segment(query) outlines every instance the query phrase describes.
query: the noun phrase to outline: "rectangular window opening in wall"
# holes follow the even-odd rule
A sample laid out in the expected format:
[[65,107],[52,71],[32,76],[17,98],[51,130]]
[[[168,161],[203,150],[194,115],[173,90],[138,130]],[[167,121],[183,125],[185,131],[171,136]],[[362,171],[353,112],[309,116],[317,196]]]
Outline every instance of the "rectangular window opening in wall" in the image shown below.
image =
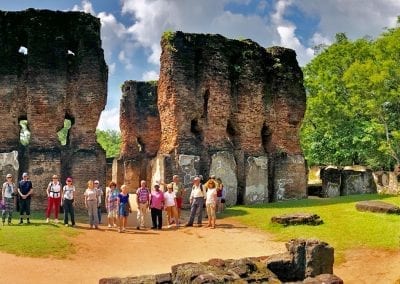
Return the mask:
[[66,116],[66,117],[64,120],[64,127],[57,133],[58,137],[59,140],[62,146],[69,145],[70,140],[69,138],[70,134],[70,130],[72,126],[74,121],[73,118]]
[[28,49],[24,46],[20,46],[18,52],[24,55],[27,55],[28,53]]
[[28,121],[26,117],[21,117],[20,119],[19,117],[20,135],[20,143],[24,146],[25,146],[29,145],[31,136],[31,131],[30,133]]

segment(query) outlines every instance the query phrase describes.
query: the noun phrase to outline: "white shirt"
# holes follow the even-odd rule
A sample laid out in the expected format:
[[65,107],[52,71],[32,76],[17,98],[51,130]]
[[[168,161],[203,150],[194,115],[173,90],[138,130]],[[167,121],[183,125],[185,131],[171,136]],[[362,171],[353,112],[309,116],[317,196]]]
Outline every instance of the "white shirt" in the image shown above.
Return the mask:
[[216,205],[217,201],[217,193],[216,188],[211,188],[210,190],[210,187],[207,191],[206,196],[206,204],[212,204]]
[[175,206],[175,199],[176,197],[175,192],[168,192],[168,191],[164,193],[164,198],[165,206],[169,207],[171,206]]
[[60,198],[61,196],[61,185],[58,181],[57,183],[50,182],[48,187],[49,189],[49,197],[54,198]]
[[72,200],[74,197],[75,186],[71,186],[65,185],[63,189],[63,193],[64,199]]
[[3,196],[6,198],[10,198],[14,197],[12,195],[13,191],[14,193],[15,185],[12,183],[5,182],[3,185]]
[[197,185],[199,186],[193,185],[191,193],[190,198],[191,199],[199,197],[203,197],[204,199],[205,195],[205,191],[204,187],[202,191],[202,186],[201,184]]

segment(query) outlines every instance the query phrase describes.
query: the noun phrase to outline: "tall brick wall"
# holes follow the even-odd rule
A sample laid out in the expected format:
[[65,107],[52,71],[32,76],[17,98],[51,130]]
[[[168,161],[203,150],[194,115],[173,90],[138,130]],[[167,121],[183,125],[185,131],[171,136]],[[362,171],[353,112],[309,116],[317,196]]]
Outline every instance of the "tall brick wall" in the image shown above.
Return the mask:
[[[160,74],[156,99],[159,116],[149,116],[156,127],[149,128],[149,123],[143,118],[134,101],[129,102],[124,95],[121,105],[121,130],[123,138],[134,140],[138,137],[161,137],[158,147],[158,155],[154,163],[158,168],[153,171],[154,179],[170,180],[169,172],[179,174],[183,180],[187,180],[187,174],[193,166],[196,173],[208,177],[212,172],[226,174],[222,178],[230,179],[232,174],[220,169],[226,166],[235,170],[237,182],[225,182],[236,186],[227,189],[237,197],[238,202],[265,202],[265,200],[303,198],[306,194],[306,168],[299,142],[299,127],[305,111],[305,94],[301,69],[299,68],[294,51],[280,47],[264,48],[249,40],[240,41],[227,39],[219,35],[189,34],[178,32],[164,34],[161,43],[162,49]],[[135,140],[128,143],[123,142],[122,156],[140,156],[135,147]],[[221,153],[230,159],[212,158],[217,153]],[[149,153],[145,153],[147,157],[153,157],[153,147]],[[248,162],[254,160],[262,162],[253,165]],[[266,176],[259,178],[254,171]],[[278,188],[282,192],[277,198]],[[228,165],[221,165],[226,160]]]
[[[20,151],[21,167],[18,172],[29,171],[36,194],[33,202],[34,207],[41,208],[45,194],[44,190],[54,173],[60,175],[65,182],[65,176],[74,176],[77,188],[86,188],[87,179],[105,179],[105,154],[96,141],[95,132],[101,112],[105,106],[107,93],[107,67],[104,60],[100,37],[100,20],[90,15],[79,12],[66,12],[29,9],[21,12],[8,12],[0,11],[0,102],[0,118],[2,122],[0,126],[0,152]],[[30,143],[26,149],[21,148],[19,120],[27,120],[31,136]],[[56,133],[63,128],[65,118],[71,120],[72,124],[66,146],[61,146]],[[20,46],[27,48],[27,55],[19,52]]]
[[140,180],[147,180],[150,185],[151,177],[150,161],[155,157],[160,146],[160,121],[159,112],[157,106],[157,82],[147,82],[125,81],[121,88],[123,93],[121,100],[120,115],[121,142],[121,151],[120,158],[124,164],[124,182],[131,191],[140,186]]

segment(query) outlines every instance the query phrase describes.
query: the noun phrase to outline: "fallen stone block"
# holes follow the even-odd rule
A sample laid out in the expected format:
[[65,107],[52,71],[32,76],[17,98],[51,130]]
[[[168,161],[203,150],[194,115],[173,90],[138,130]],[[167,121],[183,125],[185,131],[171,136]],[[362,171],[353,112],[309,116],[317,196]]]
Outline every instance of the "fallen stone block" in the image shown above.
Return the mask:
[[355,206],[358,211],[366,211],[380,213],[395,214],[399,214],[400,216],[400,207],[397,206],[393,204],[388,203],[381,201],[359,201],[361,202],[357,202]]
[[323,220],[316,214],[306,213],[294,213],[292,214],[286,214],[278,216],[274,216],[271,218],[271,222],[274,223],[283,224],[284,226],[295,225],[318,225],[323,224]]

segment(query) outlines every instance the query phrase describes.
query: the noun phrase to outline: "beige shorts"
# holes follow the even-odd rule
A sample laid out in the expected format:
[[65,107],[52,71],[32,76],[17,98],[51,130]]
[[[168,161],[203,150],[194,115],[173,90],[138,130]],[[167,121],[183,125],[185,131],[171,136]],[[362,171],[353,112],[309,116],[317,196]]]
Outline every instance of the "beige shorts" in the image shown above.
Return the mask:
[[109,219],[110,218],[114,218],[118,217],[118,208],[116,208],[114,209],[109,211],[107,215]]

